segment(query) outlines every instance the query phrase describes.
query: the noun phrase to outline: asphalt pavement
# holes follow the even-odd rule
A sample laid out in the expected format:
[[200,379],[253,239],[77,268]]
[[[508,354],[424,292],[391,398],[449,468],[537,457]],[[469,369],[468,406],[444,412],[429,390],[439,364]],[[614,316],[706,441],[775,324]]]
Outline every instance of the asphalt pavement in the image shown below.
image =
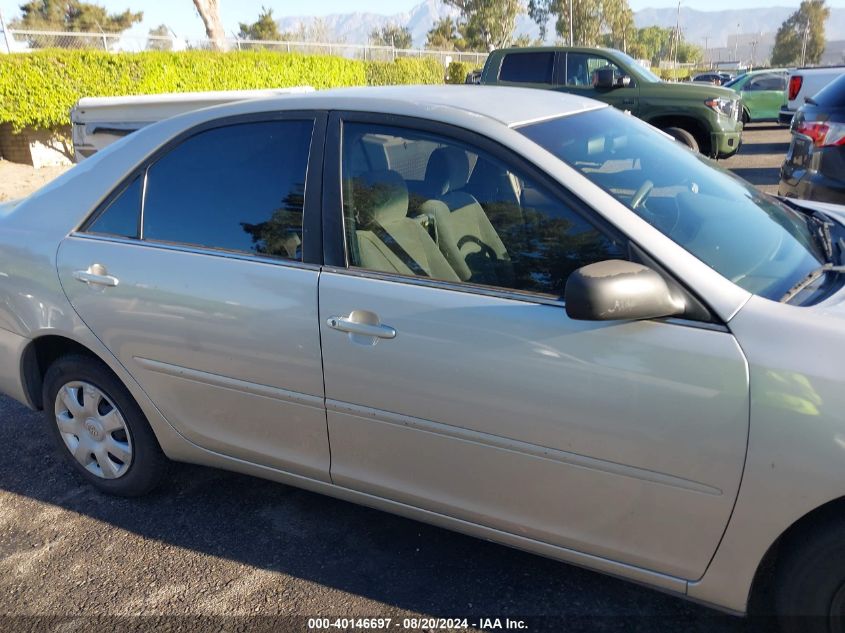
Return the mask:
[[743,134],[743,144],[737,154],[730,158],[720,161],[721,165],[750,182],[766,193],[776,194],[779,180],[779,170],[789,147],[790,135],[788,128],[772,123],[752,123],[747,126]]
[[[308,630],[308,617],[391,617],[393,631],[406,618],[466,618],[470,629],[496,629],[496,618],[522,621],[529,631],[684,631],[731,632],[758,629],[758,623],[726,615],[668,595],[579,568],[279,484],[195,466],[176,465],[166,486],[149,497],[130,500],[103,496],[78,481],[56,457],[41,416],[6,398],[0,398],[0,629],[41,631],[140,630]],[[777,187],[777,172],[789,134],[772,126],[751,126],[740,154],[722,163],[763,188]]]

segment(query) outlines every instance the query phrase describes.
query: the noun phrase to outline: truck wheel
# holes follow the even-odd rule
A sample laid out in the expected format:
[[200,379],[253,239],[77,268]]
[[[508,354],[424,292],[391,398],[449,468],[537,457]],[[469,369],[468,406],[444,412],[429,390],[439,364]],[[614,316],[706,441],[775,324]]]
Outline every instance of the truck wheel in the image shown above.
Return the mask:
[[99,360],[83,355],[70,355],[59,358],[51,365],[46,373],[43,389],[44,417],[61,458],[84,480],[105,493],[122,496],[137,496],[147,493],[157,486],[167,469],[168,463],[144,415],[124,385]]
[[838,517],[804,532],[797,538],[791,540],[792,545],[777,563],[775,598],[775,606],[781,621],[781,629],[787,633],[845,633],[845,627],[845,529],[845,518]]
[[677,139],[676,140],[685,145],[695,152],[699,152],[700,150],[699,144],[693,135],[684,129],[676,127],[666,127],[661,130]]

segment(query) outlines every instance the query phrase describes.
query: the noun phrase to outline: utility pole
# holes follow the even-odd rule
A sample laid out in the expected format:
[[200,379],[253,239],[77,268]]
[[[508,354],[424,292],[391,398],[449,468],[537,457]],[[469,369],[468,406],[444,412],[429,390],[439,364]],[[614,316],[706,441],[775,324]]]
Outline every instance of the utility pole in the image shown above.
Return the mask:
[[705,36],[704,38],[705,44],[705,59],[710,68],[712,68],[712,60],[710,59],[709,48],[709,36]]
[[805,26],[802,41],[801,66],[803,67],[805,64],[805,59],[807,43],[808,36],[810,23],[809,22],[809,18],[808,16]]
[[574,47],[574,37],[573,22],[574,18],[573,13],[573,0],[569,0],[569,45]]
[[680,24],[680,20],[681,0],[678,0],[678,8],[676,20],[676,41],[674,59],[674,67],[677,72],[678,65],[678,52],[680,47],[681,37]]
[[3,16],[2,11],[0,11],[0,28],[3,32],[5,44],[7,49],[7,54],[12,52],[9,36]]
[[735,43],[735,52],[734,57],[737,64],[739,63],[738,52],[738,44],[741,25],[740,23],[737,23],[737,29]]

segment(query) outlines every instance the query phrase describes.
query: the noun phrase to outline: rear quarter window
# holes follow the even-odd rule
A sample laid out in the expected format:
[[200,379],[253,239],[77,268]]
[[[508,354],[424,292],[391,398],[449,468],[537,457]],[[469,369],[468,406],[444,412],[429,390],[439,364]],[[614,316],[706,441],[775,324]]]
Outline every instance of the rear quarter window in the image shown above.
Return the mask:
[[825,87],[812,98],[818,105],[841,108],[845,108],[845,73]]
[[502,62],[498,78],[502,81],[521,83],[542,83],[551,84],[553,75],[554,57],[554,52],[533,52],[529,53],[514,53],[506,55]]

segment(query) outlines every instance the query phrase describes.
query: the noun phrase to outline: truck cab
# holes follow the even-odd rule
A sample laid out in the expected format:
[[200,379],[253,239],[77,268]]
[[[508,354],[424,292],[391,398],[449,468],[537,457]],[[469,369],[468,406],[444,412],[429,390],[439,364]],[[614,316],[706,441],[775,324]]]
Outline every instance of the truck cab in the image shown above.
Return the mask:
[[637,116],[668,133],[692,149],[712,157],[725,158],[737,152],[741,143],[742,122],[739,98],[733,91],[709,85],[665,82],[624,53],[614,49],[579,47],[531,47],[498,49],[490,54],[483,70],[480,83],[488,85],[507,85],[563,91],[599,100]]

